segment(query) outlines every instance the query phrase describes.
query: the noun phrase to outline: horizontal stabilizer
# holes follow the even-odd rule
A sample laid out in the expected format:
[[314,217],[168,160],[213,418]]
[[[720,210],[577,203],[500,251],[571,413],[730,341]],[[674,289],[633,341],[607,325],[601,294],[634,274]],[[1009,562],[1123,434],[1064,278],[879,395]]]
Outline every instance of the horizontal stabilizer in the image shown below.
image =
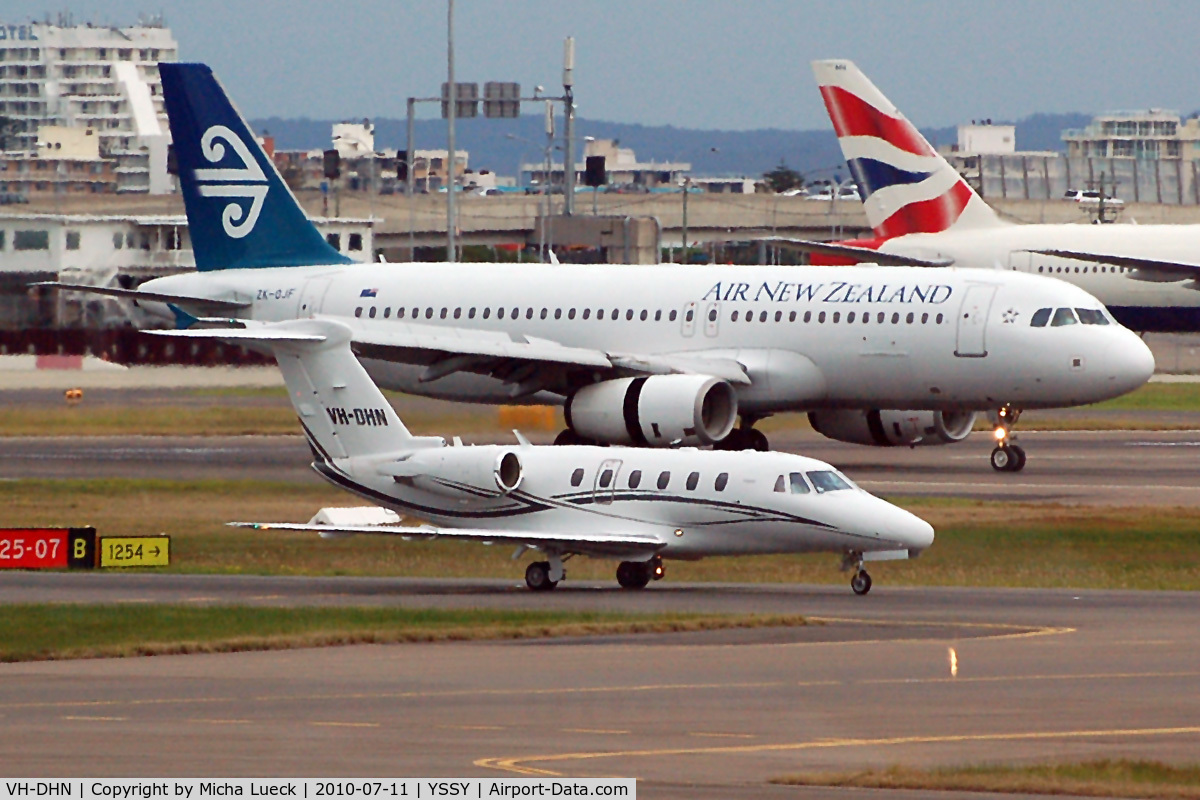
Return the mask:
[[648,534],[590,533],[555,531],[524,531],[385,525],[317,525],[306,523],[266,523],[232,522],[228,526],[261,530],[292,531],[345,535],[356,534],[398,536],[407,539],[453,538],[470,541],[495,542],[531,546],[551,545],[570,551],[596,555],[654,553],[664,548],[667,543],[664,539]]
[[872,249],[836,243],[796,239],[784,237],[765,237],[761,240],[775,242],[805,252],[845,258],[862,263],[870,263],[883,266],[946,267],[954,264],[953,259],[947,258],[925,259],[915,257],[877,251]]
[[324,342],[327,338],[324,334],[310,333],[273,326],[256,326],[247,328],[192,328],[180,330],[145,330],[148,334],[164,336],[264,342]]
[[1188,279],[1200,279],[1200,263],[1180,262],[1114,254],[1094,253],[1055,249],[1036,249],[1027,252],[1081,261],[1162,273],[1169,279],[1183,280]]
[[116,287],[104,287],[56,282],[34,282],[30,286],[44,287],[85,292],[129,299],[201,306],[214,310],[223,310],[232,311],[250,307],[251,300],[239,300],[208,298],[147,291],[139,289],[127,289]]

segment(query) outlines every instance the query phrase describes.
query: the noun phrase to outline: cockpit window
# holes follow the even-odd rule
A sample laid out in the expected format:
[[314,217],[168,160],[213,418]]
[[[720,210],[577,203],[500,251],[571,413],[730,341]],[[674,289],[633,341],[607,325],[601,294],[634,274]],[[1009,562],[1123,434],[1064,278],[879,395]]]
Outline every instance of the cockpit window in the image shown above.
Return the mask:
[[1053,309],[1049,308],[1043,308],[1036,311],[1031,318],[1031,327],[1045,327],[1049,321]]
[[776,480],[774,488],[774,492],[781,493],[786,492],[786,481],[785,476],[779,475]]
[[810,491],[808,484],[806,483],[802,474],[798,472],[789,473],[789,480],[790,492],[793,494],[808,494]]
[[811,471],[807,473],[808,478],[811,482],[818,494],[834,491],[851,489],[851,485],[835,472],[826,470],[828,471]]
[[1072,309],[1068,308],[1059,308],[1055,310],[1051,323],[1051,327],[1067,326],[1077,324],[1078,321]]
[[1075,308],[1075,310],[1082,324],[1089,325],[1108,325],[1109,322],[1103,311],[1096,309]]

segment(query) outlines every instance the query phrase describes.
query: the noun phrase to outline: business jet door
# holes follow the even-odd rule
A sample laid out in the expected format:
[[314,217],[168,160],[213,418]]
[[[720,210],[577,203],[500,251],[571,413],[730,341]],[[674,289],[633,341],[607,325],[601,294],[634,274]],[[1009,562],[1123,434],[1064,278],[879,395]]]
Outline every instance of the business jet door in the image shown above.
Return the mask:
[[991,304],[998,287],[990,284],[974,284],[969,286],[965,294],[958,314],[956,346],[955,355],[961,357],[986,357],[986,324]]
[[602,461],[598,469],[594,485],[594,499],[597,504],[612,504],[618,476],[623,462],[618,459],[607,459]]

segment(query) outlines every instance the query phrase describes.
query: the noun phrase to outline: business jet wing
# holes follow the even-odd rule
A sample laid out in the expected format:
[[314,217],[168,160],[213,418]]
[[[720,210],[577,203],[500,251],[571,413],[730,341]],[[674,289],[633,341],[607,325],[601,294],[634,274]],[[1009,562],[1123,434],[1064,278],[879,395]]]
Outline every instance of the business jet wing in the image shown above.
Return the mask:
[[601,556],[629,554],[651,554],[664,548],[668,544],[665,540],[650,534],[640,533],[585,533],[554,530],[538,531],[521,531],[486,529],[448,528],[429,526],[366,525],[358,526],[337,526],[307,523],[272,523],[230,522],[228,526],[264,530],[311,532],[334,536],[360,534],[398,536],[408,540],[425,540],[442,538],[521,545],[531,547],[549,546],[582,554]]
[[154,301],[172,304],[184,304],[202,311],[221,312],[229,312],[250,307],[251,303],[250,299],[226,298],[210,298],[154,292],[137,289],[126,289],[118,287],[107,287],[49,281],[31,283],[29,286],[54,288],[72,291],[77,291],[135,300]]
[[1142,274],[1131,276],[1137,279],[1165,281],[1192,279],[1200,279],[1200,263],[1172,261],[1114,254],[1096,253],[1055,249],[1036,249],[1028,252],[1113,266],[1131,268]]
[[755,240],[774,242],[800,251],[850,259],[856,262],[869,263],[885,266],[942,267],[952,266],[955,260],[948,258],[937,258],[927,259],[878,251],[873,249],[831,242],[824,242],[783,237],[761,237]]

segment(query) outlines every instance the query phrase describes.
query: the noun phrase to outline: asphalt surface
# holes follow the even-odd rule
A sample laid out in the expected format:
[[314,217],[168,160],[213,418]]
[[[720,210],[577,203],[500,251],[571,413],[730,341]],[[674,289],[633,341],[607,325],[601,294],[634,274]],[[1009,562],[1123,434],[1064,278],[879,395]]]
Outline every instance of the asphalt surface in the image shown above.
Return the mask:
[[[642,798],[914,798],[923,793],[775,787],[764,780],[801,771],[887,766],[1132,757],[1194,762],[1200,749],[1200,594],[877,587],[864,599],[842,586],[689,585],[666,581],[638,594],[575,580],[553,593],[533,595],[517,581],[495,581],[52,573],[0,574],[0,612],[17,602],[145,603],[536,608],[803,613],[816,623],[802,628],[511,642],[368,646],[238,654],[0,664],[0,772],[6,776],[492,776],[496,775],[635,776]],[[992,444],[985,434],[948,448],[878,449],[839,444],[802,431],[773,435],[774,446],[831,461],[872,492],[895,496],[937,496],[1148,507],[1200,504],[1200,431],[1020,434],[1030,460],[1022,474],[995,473],[986,462]],[[0,438],[0,479],[122,477],[265,479],[317,484],[301,437]],[[5,392],[3,400],[32,405],[62,399],[34,390]],[[97,388],[86,402],[121,405],[129,394]],[[147,388],[140,400],[153,405],[170,390]],[[236,402],[278,403],[280,399],[251,395]]]
[[[1200,651],[1194,632],[1200,601],[1195,594],[881,588],[860,599],[841,587],[663,585],[638,594],[586,583],[537,596],[506,582],[125,575],[5,575],[0,604],[22,599],[360,604],[803,612],[817,624],[800,629],[487,643],[367,646],[274,652],[0,665],[0,745],[6,773],[28,776],[327,776],[485,776],[491,775],[636,776],[642,797],[783,797],[785,790],[763,787],[765,779],[800,771],[853,769],[897,763],[916,765],[1120,757],[1193,761],[1200,748]],[[788,789],[786,797],[901,797],[913,794]]]
[[[1200,506],[1200,431],[1030,432],[1019,435],[1029,460],[1021,473],[996,473],[987,462],[993,443],[986,433],[974,433],[966,442],[941,447],[875,448],[832,442],[810,431],[773,435],[773,446],[832,462],[870,492],[891,496],[963,497],[981,499],[1135,506],[1139,505]],[[0,438],[0,479],[120,477],[188,480],[208,478],[251,479],[320,483],[310,467],[311,453],[301,436],[245,437],[127,437],[85,438],[39,437]],[[511,436],[494,435],[492,441],[512,441]]]

